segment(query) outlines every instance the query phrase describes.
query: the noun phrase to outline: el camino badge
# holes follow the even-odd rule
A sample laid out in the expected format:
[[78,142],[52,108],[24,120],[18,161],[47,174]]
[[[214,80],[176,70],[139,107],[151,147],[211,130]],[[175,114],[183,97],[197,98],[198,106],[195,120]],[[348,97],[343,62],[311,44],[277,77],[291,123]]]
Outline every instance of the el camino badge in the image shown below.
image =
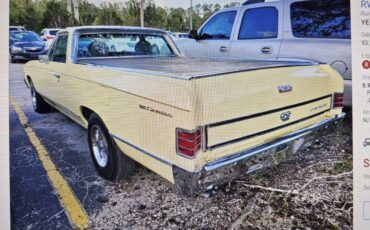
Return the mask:
[[157,113],[157,114],[171,118],[173,117],[172,115],[163,111],[160,111],[156,109],[152,108],[149,106],[141,105],[140,103],[139,108],[141,109],[155,113]]
[[289,111],[281,113],[280,117],[283,122],[288,121],[290,119],[291,113],[292,112]]
[[293,87],[292,86],[287,84],[288,85],[282,85],[278,86],[278,91],[281,93],[289,92],[293,90]]

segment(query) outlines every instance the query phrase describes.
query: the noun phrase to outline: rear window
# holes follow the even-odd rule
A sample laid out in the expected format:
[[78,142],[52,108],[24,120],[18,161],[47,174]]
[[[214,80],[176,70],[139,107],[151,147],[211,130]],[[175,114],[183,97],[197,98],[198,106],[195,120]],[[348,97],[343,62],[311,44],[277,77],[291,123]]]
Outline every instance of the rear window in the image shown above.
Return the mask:
[[276,38],[278,35],[278,10],[273,7],[263,7],[259,8],[250,9],[246,10],[243,17],[239,34],[239,39],[257,39]]
[[350,39],[350,4],[349,0],[335,0],[325,1],[315,0],[313,1],[304,1],[291,4],[291,18],[293,35],[296,37],[319,38],[339,38]]
[[100,57],[108,57],[141,56],[171,56],[174,54],[164,37],[159,35],[143,34],[110,33],[97,33],[93,34],[83,34],[79,36],[78,45],[77,58]]

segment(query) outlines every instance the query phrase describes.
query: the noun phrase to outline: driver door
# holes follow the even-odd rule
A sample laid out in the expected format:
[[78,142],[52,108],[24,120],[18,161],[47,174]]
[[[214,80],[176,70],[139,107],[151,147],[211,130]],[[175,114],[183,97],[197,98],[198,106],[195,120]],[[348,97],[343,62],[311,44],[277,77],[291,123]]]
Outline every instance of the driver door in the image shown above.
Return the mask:
[[60,82],[66,69],[66,58],[67,48],[68,34],[62,34],[58,35],[48,55],[49,57],[49,61],[43,64],[45,65],[43,69],[44,71],[44,76],[42,80],[43,84],[39,86],[42,87],[42,92],[44,92],[46,99],[52,104],[59,109],[64,110],[62,106],[63,96],[63,92],[61,92]]
[[234,24],[238,11],[236,10],[232,10],[228,11],[224,11],[214,15],[213,17],[209,19],[205,25],[201,28],[198,34],[200,36],[200,40],[186,39],[187,44],[183,46],[181,44],[180,46],[182,50],[187,56],[194,57],[221,58],[228,58],[229,53],[232,34],[234,30]]

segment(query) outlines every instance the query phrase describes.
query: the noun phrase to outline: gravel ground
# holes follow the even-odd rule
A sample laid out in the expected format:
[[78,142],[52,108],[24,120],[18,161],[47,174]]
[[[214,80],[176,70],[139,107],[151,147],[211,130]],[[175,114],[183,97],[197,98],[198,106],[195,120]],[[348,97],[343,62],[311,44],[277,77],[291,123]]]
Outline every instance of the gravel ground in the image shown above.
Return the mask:
[[341,126],[329,135],[317,140],[311,147],[307,148],[290,161],[258,174],[242,178],[222,186],[215,195],[209,198],[200,197],[190,198],[177,195],[172,185],[143,167],[138,167],[131,178],[119,184],[109,184],[95,202],[103,204],[103,208],[91,216],[91,229],[352,229],[352,133],[351,118],[349,115]]

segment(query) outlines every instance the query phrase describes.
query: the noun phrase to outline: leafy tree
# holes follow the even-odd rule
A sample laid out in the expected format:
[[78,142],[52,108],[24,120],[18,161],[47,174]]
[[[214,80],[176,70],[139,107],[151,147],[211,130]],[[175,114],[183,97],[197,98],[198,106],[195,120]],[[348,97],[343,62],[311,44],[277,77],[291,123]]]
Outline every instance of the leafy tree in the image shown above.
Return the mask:
[[68,2],[64,1],[48,0],[45,7],[46,8],[43,14],[42,26],[45,28],[62,28],[70,26],[73,26],[77,24],[73,18],[73,14],[72,16],[67,10],[67,3]]
[[228,8],[240,6],[241,4],[238,2],[231,2],[233,3],[226,4],[224,7],[224,8]]
[[[99,6],[94,5],[88,0],[78,0],[80,17],[78,22],[74,19],[72,14],[67,11],[67,0],[10,0],[10,21],[11,25],[18,25],[25,26],[27,29],[39,32],[46,27],[57,27],[61,28],[70,26],[83,25],[115,25],[140,26],[140,0],[123,0],[120,4],[107,1]],[[193,28],[198,28],[214,13],[222,8],[220,4],[196,4],[193,9],[173,8],[169,9],[160,7],[155,4],[155,0],[145,0],[145,27],[153,27],[160,28],[172,31],[187,32],[190,27],[190,14],[192,14],[193,24]],[[241,4],[234,2],[223,7],[234,7]]]
[[41,27],[40,25],[42,20],[42,14],[36,8],[35,3],[30,0],[10,0],[10,25],[14,25],[25,26],[28,30],[32,30],[39,31]]
[[140,26],[140,4],[138,1],[134,0],[128,0],[130,1],[126,2],[126,8],[124,16],[124,24],[128,26]]
[[213,4],[203,4],[202,9],[203,7],[203,19],[209,18],[214,12],[213,9]]
[[161,28],[165,27],[166,23],[167,13],[164,9],[155,5],[152,0],[148,0],[145,6],[144,15],[145,26],[148,27],[154,27]]
[[85,0],[83,0],[79,3],[80,17],[80,24],[83,25],[91,25],[94,23],[95,19],[98,15],[99,9],[96,5],[92,4]]
[[189,30],[188,20],[187,19],[187,15],[186,11],[182,8],[176,8],[174,9],[170,9],[170,12],[167,19],[166,28],[167,30],[175,32],[180,31],[185,31]]
[[113,3],[106,3],[108,2],[100,4],[100,8],[101,8],[98,12],[98,14],[93,23],[93,24],[98,25],[123,25],[122,10],[120,5],[116,3],[112,4]]

